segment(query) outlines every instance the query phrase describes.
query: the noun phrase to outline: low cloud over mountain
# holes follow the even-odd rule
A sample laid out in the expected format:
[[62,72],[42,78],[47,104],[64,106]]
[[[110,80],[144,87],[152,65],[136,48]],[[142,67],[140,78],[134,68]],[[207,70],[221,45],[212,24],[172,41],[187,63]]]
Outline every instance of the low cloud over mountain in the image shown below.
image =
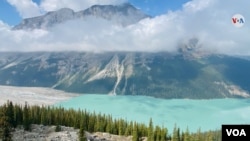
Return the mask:
[[[244,0],[240,1],[229,0],[226,2],[222,0],[193,0],[183,5],[182,9],[175,11],[170,11],[165,14],[150,18],[145,18],[135,23],[126,26],[122,26],[104,18],[90,17],[86,20],[77,19],[58,24],[48,29],[20,30],[12,30],[12,27],[3,22],[0,22],[0,51],[62,51],[69,50],[94,51],[98,52],[103,51],[162,51],[176,52],[179,47],[193,39],[198,39],[196,44],[200,46],[202,51],[236,55],[250,55],[250,50],[249,46],[250,42],[249,38],[250,30],[247,22],[250,17],[248,10],[249,1]],[[32,1],[26,0],[19,4],[14,0],[8,0],[17,10],[23,18],[29,18],[33,16],[40,16],[49,11],[67,7],[77,11],[83,10],[95,4],[120,4],[126,1],[105,0],[101,2],[97,1],[87,1],[83,2],[79,0],[70,1],[70,4],[65,1],[60,1],[56,0],[52,1],[43,0],[40,5],[32,3]],[[232,16],[238,13],[242,14],[246,20],[245,26],[237,28],[232,25],[231,20]]]

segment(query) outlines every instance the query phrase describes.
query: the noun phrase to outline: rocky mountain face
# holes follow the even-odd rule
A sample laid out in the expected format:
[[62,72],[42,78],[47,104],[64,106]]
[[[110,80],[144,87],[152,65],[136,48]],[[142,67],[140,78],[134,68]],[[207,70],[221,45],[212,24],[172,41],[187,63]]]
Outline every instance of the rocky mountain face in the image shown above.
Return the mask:
[[197,59],[187,59],[182,55],[172,55],[166,52],[158,53],[132,52],[107,52],[103,53],[73,52],[45,52],[23,53],[2,53],[0,55],[0,85],[48,87],[78,93],[84,93],[122,95],[144,95],[162,98],[195,98],[193,99],[210,98],[241,97],[245,98],[250,96],[250,81],[249,77],[250,67],[250,60],[227,56],[212,55]]
[[84,20],[88,18],[89,17],[102,18],[113,22],[113,23],[125,26],[136,23],[141,20],[145,18],[149,18],[150,16],[145,14],[141,11],[130,4],[128,3],[124,3],[126,4],[118,5],[94,5],[87,9],[80,11],[76,12],[71,9],[67,8],[63,8],[56,11],[49,12],[42,16],[35,17],[31,18],[23,19],[21,23],[13,28],[14,30],[25,29],[45,29],[53,26],[57,24],[76,19],[80,19]]

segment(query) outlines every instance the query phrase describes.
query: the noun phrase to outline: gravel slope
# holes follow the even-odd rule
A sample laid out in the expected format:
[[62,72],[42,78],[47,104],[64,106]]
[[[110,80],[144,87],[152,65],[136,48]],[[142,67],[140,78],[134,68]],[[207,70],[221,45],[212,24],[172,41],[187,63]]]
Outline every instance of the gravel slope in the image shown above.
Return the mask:
[[52,105],[61,101],[67,100],[73,97],[79,96],[78,94],[68,93],[61,91],[48,88],[32,87],[22,87],[4,86],[0,86],[0,105],[1,105],[7,102],[7,100],[9,100],[16,104],[25,104],[25,102],[28,102],[29,105]]

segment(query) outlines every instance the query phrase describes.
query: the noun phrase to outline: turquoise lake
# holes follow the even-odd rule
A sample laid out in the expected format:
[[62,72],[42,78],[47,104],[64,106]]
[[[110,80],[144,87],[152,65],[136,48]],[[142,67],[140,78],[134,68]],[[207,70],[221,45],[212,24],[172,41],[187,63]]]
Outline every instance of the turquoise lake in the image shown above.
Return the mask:
[[188,127],[190,131],[195,132],[199,128],[203,131],[213,130],[220,129],[222,124],[250,124],[250,99],[223,99],[201,100],[179,99],[159,99],[150,97],[142,96],[119,96],[101,95],[87,94],[56,104],[56,106],[61,106],[66,108],[83,109],[92,112],[110,114],[115,118],[121,118],[126,119],[129,121],[131,120],[139,122],[148,123],[150,118],[152,118],[154,125],[158,125],[166,127],[171,132],[175,124],[183,130],[184,130]]

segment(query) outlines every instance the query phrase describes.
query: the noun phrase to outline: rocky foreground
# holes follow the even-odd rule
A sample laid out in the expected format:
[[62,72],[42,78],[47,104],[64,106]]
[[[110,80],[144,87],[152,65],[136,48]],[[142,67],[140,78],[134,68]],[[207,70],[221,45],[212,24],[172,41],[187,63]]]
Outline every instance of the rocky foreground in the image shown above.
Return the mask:
[[77,135],[78,130],[75,129],[70,127],[66,127],[62,126],[60,132],[55,132],[56,126],[51,126],[35,125],[31,125],[31,131],[25,131],[24,129],[20,128],[16,128],[14,132],[11,134],[13,135],[12,137],[13,141],[76,141],[78,136]]
[[[78,133],[79,129],[75,129],[71,127],[69,127],[61,126],[61,131],[57,132],[55,132],[56,126],[52,126],[36,125],[32,124],[31,127],[31,131],[24,131],[24,129],[20,128],[16,128],[14,132],[12,132],[12,137],[13,141],[78,141]],[[90,141],[132,141],[132,136],[124,137],[126,136],[111,135],[113,134],[97,132],[92,134],[87,132],[86,133],[85,132],[86,136]]]

